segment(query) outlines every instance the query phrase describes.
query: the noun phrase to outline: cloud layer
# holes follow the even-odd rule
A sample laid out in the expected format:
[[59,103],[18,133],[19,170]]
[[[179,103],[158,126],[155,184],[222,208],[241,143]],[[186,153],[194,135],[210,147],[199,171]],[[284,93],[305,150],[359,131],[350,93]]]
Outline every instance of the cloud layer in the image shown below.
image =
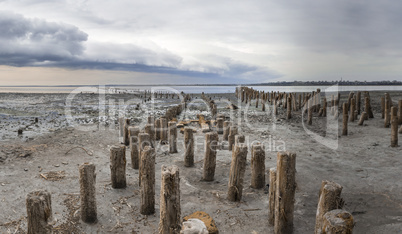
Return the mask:
[[340,0],[336,1],[325,0],[321,1],[310,0],[302,1],[293,0],[283,1],[266,0],[232,1],[227,0],[183,1],[179,0],[163,1],[158,0],[142,1],[118,0],[112,1],[96,0],[16,0],[0,1],[0,53],[0,65],[19,66],[41,66],[74,69],[117,70],[178,75],[194,79],[204,77],[206,82],[221,80],[228,82],[264,82],[278,80],[332,80],[336,79],[365,80],[400,79],[402,58],[402,27],[399,26],[402,21],[402,3],[398,1],[386,0],[379,2],[375,0],[361,1]]
[[183,58],[154,43],[148,43],[148,46],[140,46],[135,44],[110,42],[88,42],[88,35],[77,27],[69,24],[51,22],[41,19],[30,19],[18,14],[7,12],[0,12],[0,30],[5,33],[0,34],[0,64],[12,66],[32,66],[61,67],[73,69],[85,69],[116,70],[172,74],[193,77],[205,77],[206,81],[210,78],[225,78],[232,77],[234,82],[238,82],[245,74],[259,70],[259,67],[235,61],[227,57],[219,56],[215,63],[210,65],[188,64],[183,63]]
[[0,16],[0,46],[0,63],[4,65],[21,66],[45,64],[43,63],[71,60],[83,54],[84,48],[83,43],[87,40],[88,35],[80,30],[76,27],[71,25],[59,23],[49,22],[39,19],[27,19],[20,15],[1,11]]

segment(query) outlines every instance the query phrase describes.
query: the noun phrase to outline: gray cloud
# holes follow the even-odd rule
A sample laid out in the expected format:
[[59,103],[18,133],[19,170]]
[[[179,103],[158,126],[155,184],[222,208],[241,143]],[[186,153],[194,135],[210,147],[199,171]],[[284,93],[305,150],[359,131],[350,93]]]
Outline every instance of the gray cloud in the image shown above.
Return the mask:
[[176,68],[180,66],[182,59],[181,57],[176,55],[165,49],[155,46],[151,49],[149,49],[132,44],[125,44],[109,43],[105,42],[99,43],[88,43],[86,51],[84,58],[85,60],[102,62],[109,63],[134,64],[139,64],[151,66],[156,66]]
[[386,55],[388,56],[401,55],[402,47],[400,40],[402,36],[402,27],[399,26],[402,21],[402,2],[389,0],[379,1],[374,0],[364,1],[350,1],[346,0],[334,1],[315,1],[311,0],[303,1],[292,1],[280,2],[281,6],[289,17],[289,22],[288,27],[290,31],[288,40],[296,45],[307,48],[311,51],[323,53],[330,52],[342,53],[352,55],[360,54],[369,55]]
[[38,19],[28,19],[20,15],[7,12],[1,12],[0,15],[0,44],[0,63],[4,65],[20,66],[33,65],[39,63],[67,60],[72,59],[82,54],[84,50],[83,42],[87,40],[88,35],[74,26],[66,24],[49,22]]
[[[402,2],[393,0],[339,0],[335,1],[325,0],[289,0],[285,1],[265,0],[234,1],[226,0],[185,1],[177,0],[163,1],[157,0],[141,1],[119,0],[112,1],[98,0],[62,0],[58,1],[46,0],[0,0],[0,8],[25,15],[0,14],[0,63],[19,66],[34,65],[76,68],[161,72],[168,74],[180,73],[191,76],[223,78],[228,77],[245,80],[266,81],[273,79],[332,79],[342,76],[352,79],[385,79],[389,77],[399,77],[401,72],[402,52],[401,36]],[[78,26],[79,28],[49,21],[65,22]],[[30,19],[27,17],[41,17],[48,21]],[[89,39],[84,38],[81,34],[89,33]],[[61,35],[53,28],[61,28]]]
[[0,64],[15,66],[33,66],[58,67],[72,69],[87,69],[116,70],[171,74],[192,77],[202,77],[211,82],[219,81],[224,82],[237,82],[248,74],[264,73],[264,77],[276,77],[272,72],[257,66],[234,60],[228,57],[212,55],[206,56],[206,60],[213,58],[217,63],[213,65],[202,65],[202,70],[198,69],[200,65],[183,65],[183,58],[154,43],[145,47],[127,43],[97,42],[87,41],[89,35],[74,26],[67,24],[50,22],[39,19],[30,19],[18,14],[6,12],[1,12],[0,17]]

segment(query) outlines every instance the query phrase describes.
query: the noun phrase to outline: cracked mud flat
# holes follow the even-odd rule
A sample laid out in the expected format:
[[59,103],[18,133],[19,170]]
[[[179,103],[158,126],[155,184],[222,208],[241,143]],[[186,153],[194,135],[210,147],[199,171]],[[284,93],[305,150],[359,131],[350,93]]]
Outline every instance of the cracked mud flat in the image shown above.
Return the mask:
[[[158,147],[156,161],[156,215],[146,216],[139,214],[140,194],[138,183],[138,170],[133,170],[129,159],[126,172],[128,185],[126,189],[112,189],[110,181],[109,156],[109,146],[120,143],[117,121],[120,111],[117,107],[118,99],[135,100],[125,108],[133,123],[140,125],[145,122],[146,104],[136,95],[111,95],[106,97],[105,115],[99,119],[98,96],[91,94],[82,94],[75,99],[71,108],[76,120],[71,125],[65,118],[66,94],[0,94],[0,127],[2,137],[0,143],[0,227],[0,233],[23,233],[27,230],[25,200],[25,195],[33,190],[44,189],[51,191],[54,233],[155,233],[158,227],[159,215],[160,166],[174,164],[180,167],[181,208],[183,217],[198,210],[207,212],[215,221],[221,233],[273,233],[273,227],[268,225],[268,196],[264,191],[250,188],[251,173],[249,151],[242,202],[237,203],[226,201],[227,186],[232,153],[227,150],[218,150],[215,182],[201,182],[204,152],[203,140],[205,135],[198,129],[196,136],[195,166],[191,169],[183,166],[183,135],[179,133],[179,153],[168,155],[166,146]],[[269,110],[262,113],[261,108],[249,107],[242,122],[241,131],[249,140],[264,140],[270,146],[266,148],[266,170],[276,166],[276,150],[287,150],[296,152],[296,176],[297,188],[295,198],[294,233],[313,233],[320,185],[322,180],[331,180],[343,186],[342,196],[345,201],[344,209],[352,213],[356,223],[353,233],[398,233],[402,228],[402,182],[400,178],[402,162],[401,147],[390,148],[390,128],[383,128],[379,105],[381,92],[370,92],[375,118],[365,122],[364,126],[358,126],[357,121],[349,124],[349,135],[338,138],[338,148],[334,150],[319,143],[303,129],[300,112],[293,113],[292,120],[286,120],[284,110],[280,108],[278,118],[273,118]],[[90,225],[82,222],[79,215],[79,193],[78,166],[85,162],[93,162],[96,166],[97,184],[98,223]],[[323,136],[326,121],[314,113],[313,126],[306,126],[309,130]],[[224,95],[218,106],[218,112],[237,119],[239,114],[231,114],[225,107],[227,98],[237,104],[234,95]],[[170,100],[157,100],[156,115],[163,114],[165,108],[178,102]],[[208,114],[207,109],[200,104],[191,106],[187,116],[194,119],[197,113]],[[389,92],[394,102],[402,98],[401,92]],[[17,131],[22,125],[24,129],[22,136],[18,136]],[[114,105],[110,103],[111,98],[116,100]],[[34,117],[38,117],[38,123],[34,123]],[[76,128],[76,123],[84,127]],[[343,92],[342,99],[348,95]],[[223,95],[217,94],[215,100]]]

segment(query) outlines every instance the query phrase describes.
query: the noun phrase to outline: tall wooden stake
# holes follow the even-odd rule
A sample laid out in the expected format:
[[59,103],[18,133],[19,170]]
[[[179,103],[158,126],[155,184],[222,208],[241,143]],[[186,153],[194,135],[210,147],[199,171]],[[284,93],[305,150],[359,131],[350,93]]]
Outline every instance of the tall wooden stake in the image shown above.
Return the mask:
[[243,143],[242,143],[235,145],[232,154],[232,160],[230,170],[230,174],[228,188],[228,195],[227,197],[229,201],[240,201],[242,197],[243,183],[244,176],[246,164],[247,152],[247,145]]
[[184,128],[185,147],[184,164],[186,167],[190,167],[194,166],[194,148],[193,129],[191,128],[188,127]]
[[26,198],[27,220],[28,229],[27,232],[29,234],[37,234],[39,233],[48,234],[52,233],[52,227],[50,223],[52,218],[51,195],[48,191],[35,191],[29,193]]
[[144,215],[150,215],[155,213],[155,149],[147,145],[142,152],[141,157],[141,169],[140,173],[141,181],[141,200],[140,213]]
[[269,173],[270,177],[269,192],[269,218],[268,220],[270,225],[274,226],[275,214],[275,207],[276,183],[276,168],[270,168]]
[[277,174],[276,189],[275,212],[274,233],[293,233],[293,222],[294,202],[296,183],[295,185],[296,161],[296,154],[288,152],[278,152],[277,157]]
[[213,181],[214,179],[216,164],[216,157],[218,142],[218,134],[215,132],[210,132],[205,134],[205,156],[204,161],[203,176],[203,180],[208,181]]
[[347,103],[343,103],[343,122],[342,135],[348,135],[348,107],[347,109],[348,105]]
[[393,106],[392,108],[391,106],[391,147],[397,147],[398,145],[398,120],[397,111],[397,107]]
[[162,166],[162,171],[161,175],[162,177],[160,195],[160,220],[158,230],[158,234],[168,234],[179,233],[181,228],[181,218],[180,195],[180,188],[179,167],[175,166]]
[[169,153],[177,153],[177,126],[175,121],[169,121],[168,125],[169,129]]
[[125,146],[112,146],[110,150],[110,164],[111,174],[112,188],[118,189],[119,188],[125,188],[126,186],[126,165]]
[[80,189],[81,211],[81,221],[88,223],[93,223],[97,221],[97,217],[96,194],[96,190],[95,186],[96,184],[96,180],[95,165],[92,163],[85,163],[79,166],[80,182]]
[[251,167],[252,171],[251,176],[251,187],[255,189],[260,189],[264,187],[265,185],[265,152],[261,144],[257,144],[252,146]]

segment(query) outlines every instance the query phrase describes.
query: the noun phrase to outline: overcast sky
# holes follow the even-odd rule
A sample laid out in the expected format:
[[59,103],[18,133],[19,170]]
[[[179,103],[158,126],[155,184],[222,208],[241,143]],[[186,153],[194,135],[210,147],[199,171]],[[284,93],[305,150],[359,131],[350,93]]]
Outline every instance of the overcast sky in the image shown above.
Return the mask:
[[388,0],[329,0],[293,0],[287,1],[265,0],[231,1],[209,0],[198,1],[192,0],[112,0],[0,0],[0,85],[59,84],[87,84],[216,83],[253,83],[277,81],[310,80],[365,80],[402,80],[402,1]]

